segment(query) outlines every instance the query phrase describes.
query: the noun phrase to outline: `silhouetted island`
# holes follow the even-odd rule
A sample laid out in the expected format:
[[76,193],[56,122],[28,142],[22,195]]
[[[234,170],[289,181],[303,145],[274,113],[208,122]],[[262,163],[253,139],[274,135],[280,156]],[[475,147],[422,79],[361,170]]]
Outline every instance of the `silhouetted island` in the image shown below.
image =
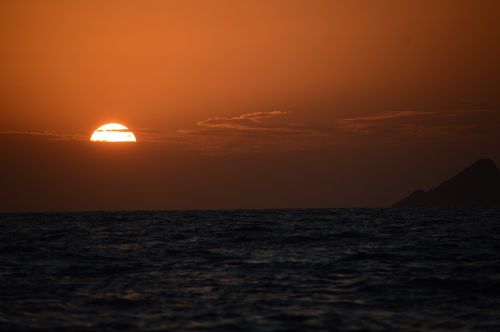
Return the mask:
[[493,161],[489,159],[481,159],[474,163],[458,174],[437,187],[427,191],[418,190],[414,192],[409,196],[394,204],[393,207],[500,207],[500,172]]

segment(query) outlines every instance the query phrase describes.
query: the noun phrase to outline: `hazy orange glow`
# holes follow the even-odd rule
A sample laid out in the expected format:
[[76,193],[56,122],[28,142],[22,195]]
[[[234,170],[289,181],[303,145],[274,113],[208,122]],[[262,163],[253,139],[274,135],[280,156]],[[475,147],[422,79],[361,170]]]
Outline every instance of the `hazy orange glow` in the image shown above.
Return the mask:
[[90,140],[94,142],[136,142],[136,137],[127,127],[117,123],[110,123],[100,127],[94,131],[92,135]]
[[[0,0],[0,208],[0,212],[111,210],[340,207],[387,207],[416,189],[428,189],[482,157],[500,162],[500,19],[500,0],[397,1],[285,0],[252,1],[236,0],[71,0]],[[97,127],[112,123],[126,125],[122,127]]]

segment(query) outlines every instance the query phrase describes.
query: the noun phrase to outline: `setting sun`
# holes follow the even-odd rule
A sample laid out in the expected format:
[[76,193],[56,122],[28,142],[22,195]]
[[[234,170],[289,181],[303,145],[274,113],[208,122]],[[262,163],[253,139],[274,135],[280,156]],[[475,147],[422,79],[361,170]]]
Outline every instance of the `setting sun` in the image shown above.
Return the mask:
[[91,141],[96,142],[136,142],[136,138],[133,132],[130,131],[126,126],[116,123],[110,123],[102,126],[95,130],[90,139]]

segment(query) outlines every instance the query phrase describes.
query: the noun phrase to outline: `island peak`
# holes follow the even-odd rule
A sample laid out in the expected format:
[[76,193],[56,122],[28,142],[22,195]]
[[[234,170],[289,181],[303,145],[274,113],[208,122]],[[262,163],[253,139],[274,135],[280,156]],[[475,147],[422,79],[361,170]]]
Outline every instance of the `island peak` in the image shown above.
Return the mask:
[[407,197],[395,203],[392,207],[496,207],[500,206],[500,173],[494,161],[490,159],[480,159],[472,164],[456,175],[433,189],[427,191],[417,190]]

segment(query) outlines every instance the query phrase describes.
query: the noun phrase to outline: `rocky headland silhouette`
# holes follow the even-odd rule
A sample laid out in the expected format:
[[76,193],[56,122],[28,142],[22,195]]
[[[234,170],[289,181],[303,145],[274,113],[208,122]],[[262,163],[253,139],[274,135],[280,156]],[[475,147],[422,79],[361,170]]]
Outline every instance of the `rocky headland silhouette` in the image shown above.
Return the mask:
[[487,159],[480,159],[468,167],[458,174],[434,188],[427,191],[417,190],[407,197],[395,203],[392,207],[500,207],[500,172],[493,160]]

